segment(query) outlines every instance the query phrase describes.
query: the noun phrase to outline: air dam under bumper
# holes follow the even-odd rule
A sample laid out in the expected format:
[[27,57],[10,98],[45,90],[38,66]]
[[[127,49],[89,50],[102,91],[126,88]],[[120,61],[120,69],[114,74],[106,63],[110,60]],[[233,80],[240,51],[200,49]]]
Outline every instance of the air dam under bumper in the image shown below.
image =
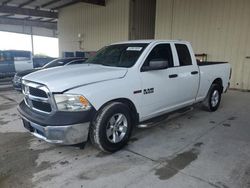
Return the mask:
[[87,141],[88,137],[90,122],[93,116],[97,112],[93,107],[92,110],[82,112],[57,112],[50,114],[42,114],[31,109],[23,101],[18,105],[18,110],[22,118],[24,127],[32,133],[35,136],[40,139],[47,141],[45,142],[53,143],[57,144],[70,145],[81,143]]
[[71,125],[63,126],[47,126],[45,127],[32,122],[27,120],[23,117],[23,123],[25,128],[31,132],[31,134],[32,134],[38,138],[50,143],[67,145],[71,145],[81,143],[87,141],[88,137],[89,127],[90,122]]

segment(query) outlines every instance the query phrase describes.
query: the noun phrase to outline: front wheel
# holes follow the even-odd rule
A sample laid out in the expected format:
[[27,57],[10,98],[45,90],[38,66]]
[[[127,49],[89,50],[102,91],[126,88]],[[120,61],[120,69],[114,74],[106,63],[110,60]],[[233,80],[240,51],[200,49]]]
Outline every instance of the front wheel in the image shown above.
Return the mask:
[[104,107],[98,114],[92,124],[90,130],[90,139],[93,144],[94,145],[98,148],[106,152],[114,152],[120,149],[125,146],[129,139],[132,131],[132,126],[130,114],[129,109],[125,104],[118,102],[113,102]]
[[210,88],[209,92],[204,102],[203,103],[203,104],[206,109],[207,110],[211,112],[216,111],[218,108],[220,104],[221,98],[221,94],[222,90],[220,85],[216,84],[212,84]]

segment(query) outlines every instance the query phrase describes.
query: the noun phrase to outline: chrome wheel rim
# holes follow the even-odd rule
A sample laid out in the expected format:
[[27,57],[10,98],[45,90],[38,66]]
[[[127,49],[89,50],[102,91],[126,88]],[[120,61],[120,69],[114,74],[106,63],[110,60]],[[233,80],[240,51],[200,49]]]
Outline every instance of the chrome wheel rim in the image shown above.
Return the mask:
[[108,140],[112,143],[118,143],[123,139],[127,132],[128,123],[127,119],[124,114],[118,113],[116,114],[114,114],[109,120],[106,129],[106,135]]
[[214,92],[212,94],[211,101],[212,107],[214,107],[218,104],[219,100],[219,91],[218,90],[214,90]]

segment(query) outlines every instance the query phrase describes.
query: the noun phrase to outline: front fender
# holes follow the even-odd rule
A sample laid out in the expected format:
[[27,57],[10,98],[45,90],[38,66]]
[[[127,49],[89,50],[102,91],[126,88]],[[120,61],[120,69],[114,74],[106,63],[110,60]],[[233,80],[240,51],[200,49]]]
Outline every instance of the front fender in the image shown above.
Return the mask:
[[110,101],[122,98],[128,99],[133,102],[134,105],[137,110],[139,114],[141,110],[141,102],[142,96],[141,98],[142,93],[136,94],[133,92],[139,89],[140,89],[140,83],[139,79],[137,80],[133,80],[133,83],[131,83],[125,78],[121,78],[123,79],[118,79],[102,82],[97,83],[80,87],[78,88],[67,91],[66,93],[79,94],[80,94],[87,98],[88,100],[91,104],[97,111],[105,104]]

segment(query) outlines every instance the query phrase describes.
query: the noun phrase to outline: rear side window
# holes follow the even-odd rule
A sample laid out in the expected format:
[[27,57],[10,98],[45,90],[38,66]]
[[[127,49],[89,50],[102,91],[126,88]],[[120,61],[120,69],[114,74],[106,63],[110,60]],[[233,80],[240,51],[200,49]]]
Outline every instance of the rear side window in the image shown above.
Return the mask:
[[180,65],[181,66],[185,66],[192,65],[192,61],[191,58],[190,53],[187,46],[183,44],[175,44],[175,45],[177,52]]
[[169,62],[168,63],[168,67],[173,67],[173,60],[172,53],[171,49],[170,44],[158,44],[160,45],[156,45],[150,53],[147,58],[143,66],[149,66],[149,62],[154,60],[155,61],[160,60]]

